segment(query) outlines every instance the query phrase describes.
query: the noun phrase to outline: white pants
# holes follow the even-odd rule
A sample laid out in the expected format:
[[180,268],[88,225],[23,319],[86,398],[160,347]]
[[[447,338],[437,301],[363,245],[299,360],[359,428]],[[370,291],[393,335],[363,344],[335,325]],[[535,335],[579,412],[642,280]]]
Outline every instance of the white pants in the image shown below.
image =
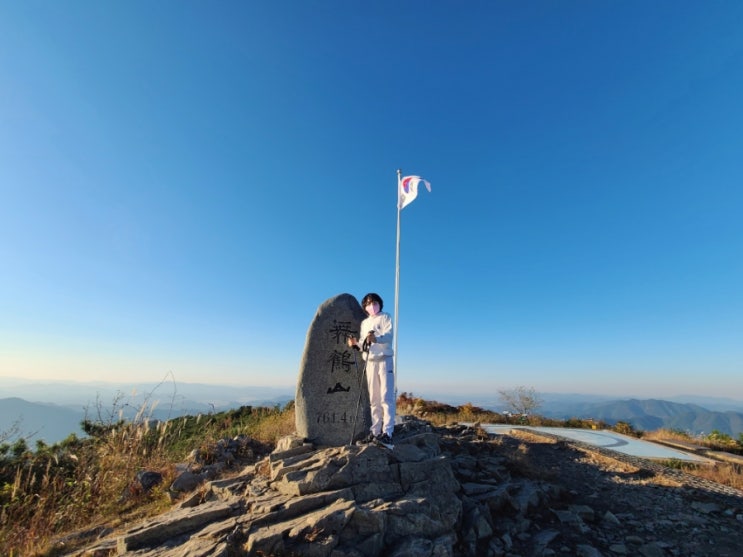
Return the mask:
[[367,383],[370,401],[371,419],[371,433],[377,435],[384,433],[392,436],[394,428],[396,407],[393,362],[393,358],[390,357],[378,360],[369,360],[366,365]]

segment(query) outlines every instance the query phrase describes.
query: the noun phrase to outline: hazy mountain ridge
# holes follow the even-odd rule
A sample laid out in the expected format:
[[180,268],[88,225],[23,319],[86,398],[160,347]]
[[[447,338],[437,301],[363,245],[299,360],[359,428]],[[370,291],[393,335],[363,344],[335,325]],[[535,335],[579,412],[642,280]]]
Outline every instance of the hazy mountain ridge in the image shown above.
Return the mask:
[[121,382],[31,381],[16,378],[8,378],[0,377],[0,395],[17,397],[32,402],[48,402],[63,406],[72,405],[86,407],[111,403],[116,399],[123,398],[130,401],[159,400],[162,406],[166,405],[179,409],[190,409],[191,404],[196,408],[223,407],[235,404],[250,404],[257,400],[291,400],[294,396],[294,388],[194,383],[184,383],[167,380],[141,383]]
[[[147,416],[157,419],[169,419],[185,415],[206,414],[244,406],[282,406],[294,398],[292,387],[261,387],[168,382],[131,384],[58,382],[31,382],[20,379],[0,378],[0,392],[9,396],[0,400],[0,436],[19,421],[21,435],[35,434],[30,440],[42,439],[48,443],[60,441],[72,433],[82,436],[80,422],[87,416],[95,419],[99,410],[104,417],[111,412],[115,402],[125,418],[130,419],[148,403]],[[683,431],[696,435],[718,430],[735,438],[743,432],[743,402],[731,399],[695,396],[671,398],[692,400],[697,402],[678,402],[662,399],[617,398],[604,395],[545,393],[541,395],[543,402],[537,413],[546,417],[558,419],[580,418],[601,420],[611,425],[623,420],[639,430],[649,431],[665,428]],[[485,399],[481,392],[478,396],[425,394],[424,398],[454,405],[469,403],[494,411],[506,410],[496,395]]]
[[[50,444],[66,438],[73,432],[82,437],[80,423],[84,417],[84,412],[49,403],[39,403],[29,402],[20,398],[14,397],[0,399],[0,442],[6,434],[11,434],[16,427],[21,437],[30,437],[31,442],[41,439]],[[11,437],[9,441],[13,441],[16,437]]]
[[20,436],[30,437],[31,443],[41,439],[50,444],[60,441],[73,433],[83,438],[80,422],[86,418],[116,421],[120,417],[131,420],[140,412],[144,412],[144,417],[165,420],[187,415],[208,414],[245,406],[283,406],[294,398],[291,389],[276,387],[263,387],[161,382],[131,384],[98,382],[92,383],[81,383],[68,381],[50,382],[36,382],[13,378],[0,378],[0,397],[7,394],[7,398],[0,398],[0,441],[17,424]]
[[640,400],[636,399],[582,404],[575,407],[572,412],[566,412],[564,408],[558,411],[546,409],[542,413],[547,417],[562,419],[575,418],[592,418],[613,425],[620,421],[627,422],[638,430],[649,431],[665,428],[683,431],[693,435],[708,434],[714,430],[736,437],[743,432],[743,413],[732,411],[713,411],[693,403],[680,403],[655,399]]
[[[21,437],[26,437],[33,443],[37,440],[42,440],[49,444],[61,441],[73,433],[80,437],[85,437],[81,427],[81,422],[86,419],[97,420],[99,412],[103,421],[116,421],[120,417],[126,420],[134,420],[141,408],[130,403],[116,409],[102,403],[101,407],[95,407],[78,405],[62,406],[51,403],[32,402],[16,397],[0,399],[0,442],[16,427]],[[227,402],[218,406],[191,401],[186,401],[178,409],[164,405],[143,413],[147,419],[167,420],[182,416],[215,413],[247,405],[272,407],[277,405],[282,406],[289,401],[280,398],[271,400],[256,400],[248,402]],[[11,443],[17,436],[13,436],[10,439]]]

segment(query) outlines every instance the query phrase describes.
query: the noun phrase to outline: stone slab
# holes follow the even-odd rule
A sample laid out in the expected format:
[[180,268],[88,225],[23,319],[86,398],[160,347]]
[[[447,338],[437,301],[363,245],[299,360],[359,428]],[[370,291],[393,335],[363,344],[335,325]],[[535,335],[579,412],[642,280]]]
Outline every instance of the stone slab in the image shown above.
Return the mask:
[[295,402],[296,427],[298,434],[318,446],[340,446],[351,443],[352,437],[357,438],[367,434],[371,424],[368,393],[366,383],[362,378],[365,363],[359,352],[348,347],[346,343],[348,336],[358,337],[361,322],[366,316],[356,298],[349,294],[341,294],[322,302],[308,329],[303,357],[301,362]]

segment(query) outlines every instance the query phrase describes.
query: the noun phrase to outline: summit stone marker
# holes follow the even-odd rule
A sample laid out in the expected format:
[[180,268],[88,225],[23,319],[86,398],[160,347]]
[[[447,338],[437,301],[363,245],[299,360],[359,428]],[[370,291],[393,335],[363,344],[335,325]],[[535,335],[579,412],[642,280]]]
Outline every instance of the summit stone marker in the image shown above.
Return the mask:
[[362,377],[365,368],[361,353],[347,346],[347,339],[352,336],[358,338],[361,321],[367,316],[356,299],[351,294],[341,294],[322,302],[308,329],[303,357],[301,363],[295,403],[295,417],[297,434],[320,446],[340,446],[348,444],[354,438],[362,437],[368,433],[371,423],[369,400],[366,384]]

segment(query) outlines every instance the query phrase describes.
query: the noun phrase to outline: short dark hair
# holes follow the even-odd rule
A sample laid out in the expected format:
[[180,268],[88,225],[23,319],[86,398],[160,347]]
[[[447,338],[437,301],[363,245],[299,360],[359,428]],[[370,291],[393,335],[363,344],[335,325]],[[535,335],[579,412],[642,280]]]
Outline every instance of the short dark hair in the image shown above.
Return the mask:
[[363,297],[361,305],[363,310],[370,302],[376,302],[379,304],[380,312],[383,308],[383,303],[382,299],[378,294],[374,293],[368,293]]

